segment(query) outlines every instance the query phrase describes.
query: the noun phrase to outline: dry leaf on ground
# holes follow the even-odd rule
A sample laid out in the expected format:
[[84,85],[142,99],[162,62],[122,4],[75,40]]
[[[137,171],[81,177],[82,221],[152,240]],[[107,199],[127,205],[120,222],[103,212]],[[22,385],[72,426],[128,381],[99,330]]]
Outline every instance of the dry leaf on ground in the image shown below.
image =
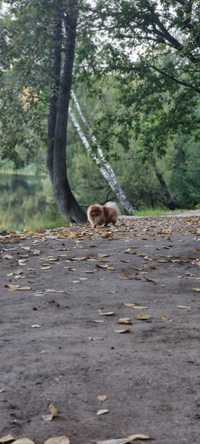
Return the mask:
[[170,319],[165,315],[161,315],[160,318],[160,320],[164,321],[168,321]]
[[20,438],[16,440],[16,442],[15,440],[13,444],[34,444],[34,443],[31,439],[27,438]]
[[44,265],[46,266],[42,266],[40,269],[44,271],[46,271],[52,269],[52,266],[48,265]]
[[24,266],[28,264],[27,263],[26,259],[20,259],[19,258],[18,263],[20,266]]
[[19,285],[11,284],[7,284],[6,283],[5,288],[7,288],[11,291],[31,291],[32,289],[32,288],[28,286],[20,287]]
[[55,418],[59,416],[59,411],[57,407],[52,403],[50,403],[48,407],[50,413],[46,415],[43,415],[43,420],[46,421],[51,421]]
[[98,401],[103,402],[107,400],[109,398],[105,395],[98,395],[97,398]]
[[99,444],[126,444],[134,442],[132,441],[141,440],[149,440],[151,439],[150,436],[142,434],[136,434],[132,435],[129,435],[129,436],[125,438],[113,439],[97,441],[96,443]]
[[58,416],[59,416],[59,409],[52,403],[50,403],[48,407],[49,411],[52,416],[52,419]]
[[52,437],[48,439],[43,443],[45,444],[70,444],[70,439],[66,436],[61,436],[57,437]]
[[115,333],[122,334],[130,333],[132,331],[128,328],[124,328],[126,329],[119,329],[115,330]]
[[149,321],[151,320],[151,316],[147,313],[140,313],[142,314],[138,314],[136,317],[136,320],[145,321]]
[[99,416],[109,413],[109,410],[107,409],[101,409],[99,410],[98,410],[96,414],[98,415],[96,416]]
[[138,304],[132,303],[125,303],[124,305],[128,308],[137,309],[141,309],[139,310],[143,309],[147,309],[148,308],[147,306],[143,306]]
[[119,319],[118,320],[118,324],[127,325],[132,325],[132,320],[129,318],[121,318]]
[[63,293],[66,291],[62,290],[50,289],[45,289],[45,292],[48,293]]
[[99,315],[104,316],[113,316],[116,314],[112,311],[108,312],[104,312],[100,310],[99,311]]
[[16,438],[12,436],[14,435],[9,434],[7,435],[6,435],[2,437],[0,437],[0,444],[4,444],[11,443],[9,442],[15,441]]
[[2,257],[3,259],[10,260],[14,258],[12,255],[6,254],[4,255],[2,255]]

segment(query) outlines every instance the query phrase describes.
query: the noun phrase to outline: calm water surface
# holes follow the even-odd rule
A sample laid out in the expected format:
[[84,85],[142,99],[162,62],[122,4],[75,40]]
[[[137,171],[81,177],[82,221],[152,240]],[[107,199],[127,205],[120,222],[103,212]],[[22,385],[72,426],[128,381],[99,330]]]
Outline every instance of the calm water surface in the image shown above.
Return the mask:
[[49,226],[53,225],[58,217],[56,206],[51,191],[51,187],[47,179],[32,176],[18,175],[0,174],[0,229],[5,229],[22,230],[25,228],[38,228],[43,226],[45,222]]

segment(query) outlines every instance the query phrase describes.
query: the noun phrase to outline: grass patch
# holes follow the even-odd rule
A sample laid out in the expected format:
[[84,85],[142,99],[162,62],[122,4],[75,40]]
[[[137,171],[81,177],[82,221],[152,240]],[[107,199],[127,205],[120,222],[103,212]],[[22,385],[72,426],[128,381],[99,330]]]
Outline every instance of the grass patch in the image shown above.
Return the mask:
[[173,214],[175,213],[167,209],[159,208],[154,209],[150,208],[151,209],[143,209],[139,210],[134,213],[134,216],[143,217],[157,217],[169,214]]
[[17,223],[13,221],[9,214],[4,214],[3,218],[1,215],[0,230],[1,231],[15,231],[19,232],[30,231],[35,232],[44,230],[57,228],[70,225],[69,224],[69,222],[63,217],[59,215],[53,217],[53,218],[48,215],[49,214],[45,214],[42,216],[38,217],[38,215],[29,219],[29,218],[22,223]]

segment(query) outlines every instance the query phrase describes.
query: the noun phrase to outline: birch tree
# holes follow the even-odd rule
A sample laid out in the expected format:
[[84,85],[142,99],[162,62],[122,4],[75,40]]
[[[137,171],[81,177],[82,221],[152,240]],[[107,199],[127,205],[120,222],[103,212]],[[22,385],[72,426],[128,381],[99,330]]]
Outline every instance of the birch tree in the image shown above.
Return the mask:
[[107,161],[101,148],[98,144],[96,138],[92,132],[91,128],[81,109],[80,105],[74,91],[72,91],[72,101],[74,105],[76,111],[81,121],[84,126],[84,131],[82,128],[76,116],[71,107],[69,112],[73,126],[75,129],[83,146],[97,165],[99,168],[102,175],[112,190],[115,194],[119,202],[124,209],[128,213],[133,213],[135,209],[134,209],[133,205],[129,202],[122,188],[119,183],[112,167]]

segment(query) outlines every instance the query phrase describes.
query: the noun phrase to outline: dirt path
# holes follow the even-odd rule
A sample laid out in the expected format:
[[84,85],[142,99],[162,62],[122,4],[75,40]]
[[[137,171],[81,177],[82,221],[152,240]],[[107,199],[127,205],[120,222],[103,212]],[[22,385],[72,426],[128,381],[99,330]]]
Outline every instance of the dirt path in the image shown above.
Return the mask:
[[[156,444],[198,444],[200,432],[200,347],[199,343],[200,307],[200,258],[200,218],[194,217],[179,219],[175,217],[130,221],[116,229],[101,229],[93,231],[88,228],[76,228],[24,236],[0,236],[0,277],[1,288],[0,299],[0,437],[11,432],[18,437],[26,436],[40,443],[52,436],[67,434],[73,444],[88,444],[101,439],[115,438],[135,433],[149,434]],[[50,422],[44,420],[50,401],[60,409],[60,415]],[[130,318],[133,325],[118,325],[119,318]],[[95,415],[99,409],[109,409],[108,413],[101,416]],[[107,400],[99,402],[97,395],[107,395]],[[121,334],[116,331],[129,327],[130,332]],[[103,316],[108,312],[114,312],[109,316]]]

